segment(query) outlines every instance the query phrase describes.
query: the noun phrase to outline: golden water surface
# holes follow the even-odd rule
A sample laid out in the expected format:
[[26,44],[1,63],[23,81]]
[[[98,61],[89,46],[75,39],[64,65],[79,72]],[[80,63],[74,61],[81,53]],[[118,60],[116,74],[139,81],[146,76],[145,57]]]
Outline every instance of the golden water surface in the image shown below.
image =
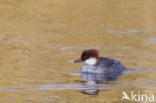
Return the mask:
[[[123,91],[130,93],[131,91],[150,94],[154,94],[156,103],[156,0],[0,0],[0,103],[120,103],[123,95]],[[112,85],[100,86],[101,89],[97,95],[88,95],[81,92],[85,88],[80,87],[82,83],[77,81],[81,81],[80,75],[74,75],[79,72],[79,69],[82,64],[76,64],[72,63],[73,60],[78,59],[82,51],[88,48],[98,48],[101,56],[110,57],[121,61],[126,67],[135,69],[134,70],[124,74]],[[127,99],[121,102],[124,103],[131,103]],[[149,102],[148,100],[143,102]]]

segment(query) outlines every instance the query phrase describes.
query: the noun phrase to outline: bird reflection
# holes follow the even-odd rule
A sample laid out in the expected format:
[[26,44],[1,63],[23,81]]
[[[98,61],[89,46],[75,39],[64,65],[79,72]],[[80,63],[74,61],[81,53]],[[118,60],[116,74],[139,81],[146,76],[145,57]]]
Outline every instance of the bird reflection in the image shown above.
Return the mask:
[[97,95],[99,92],[100,91],[98,87],[100,86],[97,84],[106,84],[106,86],[109,82],[113,81],[117,81],[119,76],[123,74],[121,73],[82,73],[81,76],[82,81],[86,81],[84,82],[84,86],[88,88],[88,89],[81,91],[82,93],[90,95]]

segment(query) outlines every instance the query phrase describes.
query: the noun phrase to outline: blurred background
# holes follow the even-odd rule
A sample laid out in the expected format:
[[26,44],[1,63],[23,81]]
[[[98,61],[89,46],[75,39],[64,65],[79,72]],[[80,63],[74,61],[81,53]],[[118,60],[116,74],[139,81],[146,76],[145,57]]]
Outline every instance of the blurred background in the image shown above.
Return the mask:
[[[116,103],[120,102],[122,95],[122,91],[137,91],[156,94],[156,61],[156,1],[154,0],[102,0],[26,0],[0,0],[0,79],[0,102],[3,103],[77,103],[81,102],[88,103]],[[75,64],[71,62],[79,57],[83,49],[94,48],[99,49],[100,55],[106,57],[110,57],[119,60],[124,65],[129,68],[133,68],[134,70],[121,76],[115,83],[119,83],[121,85],[113,85],[100,88],[102,88],[98,95],[88,95],[81,93],[82,88],[78,86],[82,83],[75,80],[81,80],[80,75],[76,75],[73,73],[78,73],[82,64]]]

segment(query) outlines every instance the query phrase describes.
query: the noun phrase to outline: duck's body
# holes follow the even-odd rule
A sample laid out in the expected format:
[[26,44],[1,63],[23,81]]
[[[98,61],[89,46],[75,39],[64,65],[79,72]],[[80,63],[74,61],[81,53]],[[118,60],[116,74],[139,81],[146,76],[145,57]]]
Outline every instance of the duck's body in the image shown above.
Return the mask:
[[115,60],[110,58],[100,57],[99,56],[98,51],[94,49],[91,49],[87,50],[83,51],[83,52],[80,59],[79,59],[74,62],[85,62],[85,64],[81,67],[80,72],[83,73],[122,73],[125,69],[125,67],[119,62]]
[[122,71],[126,68],[121,64],[119,64],[121,63],[113,59],[101,57],[99,59],[99,63],[96,65],[91,65],[85,64],[81,67],[80,72],[83,73],[117,73],[124,72]]

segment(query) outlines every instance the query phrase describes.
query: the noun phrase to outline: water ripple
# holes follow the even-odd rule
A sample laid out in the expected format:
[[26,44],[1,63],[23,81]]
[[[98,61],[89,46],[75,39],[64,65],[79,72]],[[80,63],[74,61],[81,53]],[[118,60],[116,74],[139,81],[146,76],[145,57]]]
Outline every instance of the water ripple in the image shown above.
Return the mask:
[[146,31],[136,30],[129,30],[125,31],[113,30],[107,30],[107,32],[112,33],[125,34],[137,34],[141,33],[146,34],[150,34],[151,32],[150,31]]
[[91,49],[100,49],[100,47],[74,47],[70,46],[68,47],[64,47],[60,48],[61,51],[70,50],[78,50]]

